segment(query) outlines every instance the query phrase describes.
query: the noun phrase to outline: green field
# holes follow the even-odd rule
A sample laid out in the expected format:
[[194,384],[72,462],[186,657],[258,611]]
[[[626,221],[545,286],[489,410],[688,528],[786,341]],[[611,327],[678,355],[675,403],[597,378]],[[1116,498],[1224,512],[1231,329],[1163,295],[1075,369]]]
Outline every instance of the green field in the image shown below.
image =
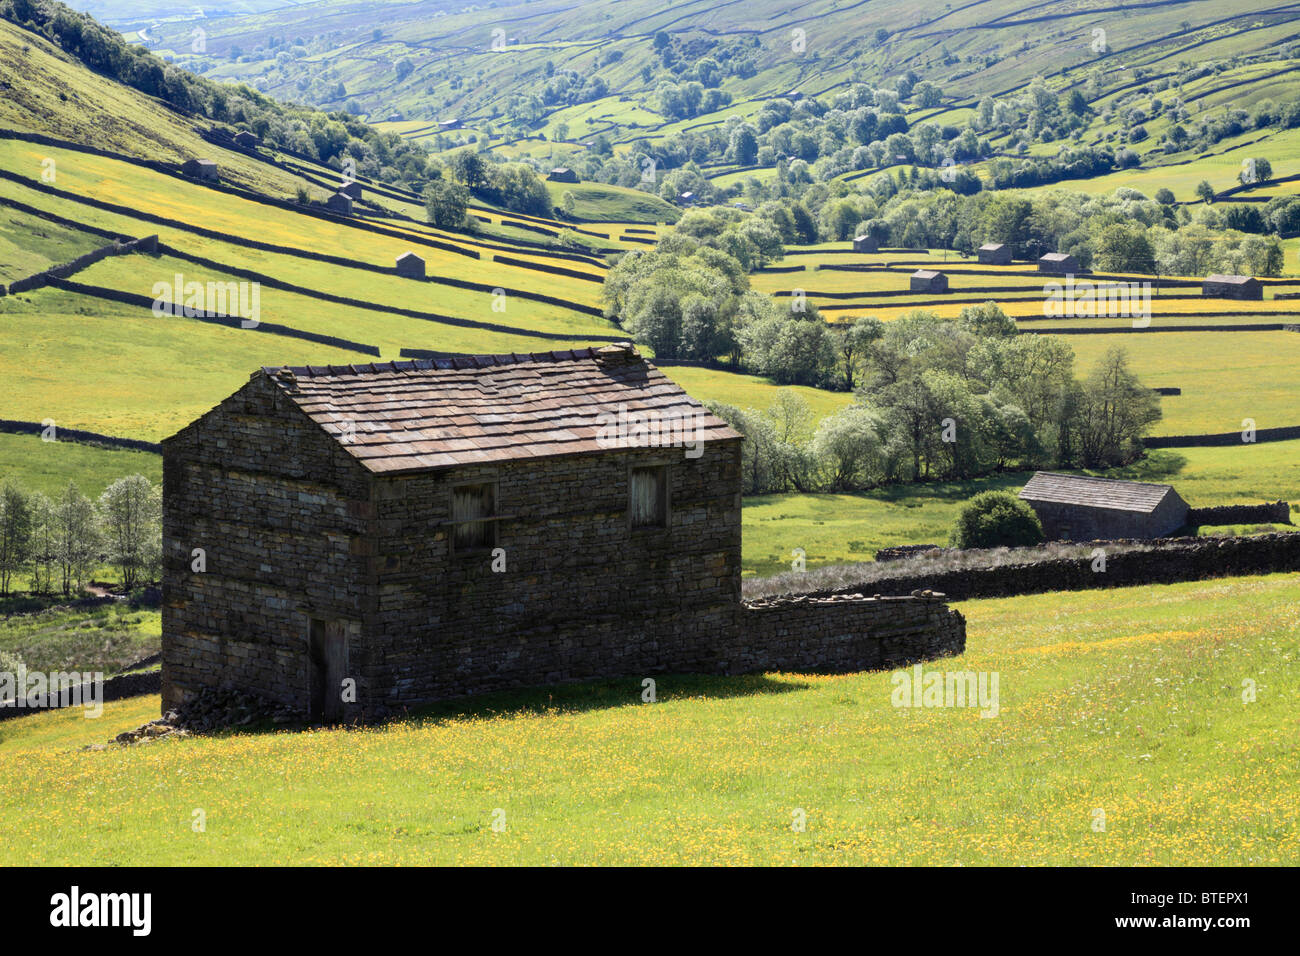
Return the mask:
[[[975,708],[895,708],[889,672],[826,676],[779,673],[730,678],[660,675],[657,704],[641,704],[639,678],[500,696],[367,730],[259,733],[160,741],[126,750],[77,752],[155,716],[156,696],[109,703],[97,721],[66,711],[0,722],[8,785],[0,790],[0,820],[7,835],[0,864],[56,864],[75,856],[103,865],[222,864],[890,864],[1295,865],[1300,859],[1290,688],[1300,641],[1300,587],[1290,574],[1106,591],[1104,602],[1087,592],[965,602],[968,652],[926,668],[998,675],[998,716],[983,719]],[[1256,701],[1242,701],[1245,679],[1255,682]],[[203,810],[205,829],[193,830],[194,811]],[[806,813],[806,831],[792,828],[798,812]]]
[[149,452],[113,449],[67,441],[45,442],[39,436],[0,433],[0,480],[13,477],[29,490],[38,491],[52,498],[65,489],[69,481],[75,482],[84,495],[95,499],[112,481],[127,475],[142,474],[154,484],[161,482],[161,456]]
[[0,620],[0,648],[10,660],[16,656],[29,670],[50,673],[70,670],[111,675],[130,669],[131,665],[160,651],[161,622],[158,610],[133,609],[123,601],[110,604],[80,608],[61,606],[7,613]]

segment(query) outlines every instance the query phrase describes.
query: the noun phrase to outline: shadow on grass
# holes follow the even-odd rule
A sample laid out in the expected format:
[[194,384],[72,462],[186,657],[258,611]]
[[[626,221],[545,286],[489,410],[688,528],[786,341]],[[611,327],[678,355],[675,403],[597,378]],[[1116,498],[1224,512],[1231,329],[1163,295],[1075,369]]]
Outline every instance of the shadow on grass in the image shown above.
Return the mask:
[[[643,678],[633,677],[524,689],[440,702],[413,708],[403,714],[394,715],[389,721],[402,720],[422,724],[438,724],[457,720],[571,714],[629,706],[645,706]],[[698,674],[658,674],[653,677],[656,704],[691,698],[715,700],[770,694],[781,694],[807,689],[809,684],[786,680],[776,680],[761,674],[726,676]]]
[[1089,473],[1111,478],[1118,478],[1141,481],[1160,481],[1178,475],[1186,466],[1188,461],[1185,456],[1175,451],[1159,449],[1155,449],[1148,452],[1145,457],[1129,465]]
[[[335,724],[278,723],[268,720],[258,720],[246,725],[214,729],[201,734],[204,739],[318,730],[377,728],[399,723],[421,726],[434,726],[460,720],[483,720],[505,717],[556,716],[629,706],[646,706],[641,677],[602,680],[499,692],[415,706],[393,713],[385,719],[368,722],[342,722]],[[693,674],[655,674],[655,704],[687,699],[721,700],[765,694],[780,694],[809,689],[810,684],[787,680],[776,680],[761,674],[726,676]]]

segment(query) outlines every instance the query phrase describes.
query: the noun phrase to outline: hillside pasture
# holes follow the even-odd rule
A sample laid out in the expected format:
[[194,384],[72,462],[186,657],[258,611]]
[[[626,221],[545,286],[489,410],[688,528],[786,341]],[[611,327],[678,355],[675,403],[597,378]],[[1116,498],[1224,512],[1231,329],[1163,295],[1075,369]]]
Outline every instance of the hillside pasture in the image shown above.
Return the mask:
[[[128,749],[80,752],[156,715],[159,699],[149,696],[108,704],[97,721],[66,710],[0,722],[0,745],[10,777],[0,796],[4,865],[56,864],[75,857],[101,864],[581,864],[1186,865],[1212,859],[1225,866],[1300,862],[1300,834],[1292,794],[1300,784],[1289,721],[1292,660],[1300,650],[1295,612],[1300,590],[1292,575],[1270,576],[1108,590],[1104,603],[1088,592],[963,602],[969,640],[965,654],[925,668],[997,676],[997,709],[898,707],[890,672],[826,675],[775,673],[725,678],[661,674],[655,704],[641,704],[639,678],[524,692],[442,705],[386,726],[164,740]],[[1258,697],[1243,704],[1242,678],[1254,680]],[[194,808],[205,811],[205,831],[190,827]]]

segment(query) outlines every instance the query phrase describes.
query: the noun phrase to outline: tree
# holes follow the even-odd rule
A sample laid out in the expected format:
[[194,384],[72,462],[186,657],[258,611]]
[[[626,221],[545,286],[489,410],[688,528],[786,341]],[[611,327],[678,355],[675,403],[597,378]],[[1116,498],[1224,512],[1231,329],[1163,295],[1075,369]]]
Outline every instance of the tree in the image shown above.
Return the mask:
[[968,305],[963,307],[957,318],[957,323],[978,337],[1015,337],[1019,331],[1014,320],[995,302],[991,300],[977,305]]
[[450,167],[454,176],[471,191],[486,185],[488,174],[487,164],[473,148],[465,148],[452,153],[450,160]]
[[1207,180],[1203,180],[1196,186],[1196,195],[1206,203],[1213,203],[1215,196],[1215,191]]
[[1262,183],[1272,179],[1272,170],[1271,163],[1266,158],[1247,159],[1238,175],[1239,181],[1244,185],[1249,185]]
[[913,88],[912,92],[918,106],[925,108],[933,108],[939,106],[942,95],[941,88],[929,81],[922,81]]
[[26,493],[14,483],[6,481],[0,489],[0,595],[7,595],[14,576],[26,568],[31,555],[33,532],[33,517],[31,503]]
[[1155,253],[1144,226],[1138,222],[1112,224],[1105,228],[1097,238],[1095,259],[1098,269],[1105,272],[1151,273],[1155,272]]
[[1029,505],[1007,492],[989,491],[975,495],[962,509],[950,535],[949,542],[951,547],[964,548],[1025,547],[1040,543],[1045,539],[1041,523]]
[[736,164],[744,166],[754,165],[757,161],[758,149],[758,141],[754,130],[747,125],[741,125],[734,130],[731,136],[729,146],[730,161]]
[[815,417],[807,401],[791,389],[781,389],[763,416],[772,426],[772,465],[774,477],[783,490],[791,488],[800,492],[813,491],[815,462],[808,445]]
[[860,368],[868,356],[872,343],[883,337],[885,328],[884,323],[875,317],[854,317],[834,327],[834,333],[840,368],[843,379],[845,390],[852,391],[857,386]]
[[53,506],[53,518],[55,533],[54,551],[55,563],[60,573],[61,589],[66,596],[80,590],[98,561],[99,538],[94,506],[90,499],[81,493],[74,482],[70,482]]
[[505,163],[488,167],[486,177],[486,185],[480,190],[483,194],[500,205],[513,211],[531,215],[551,216],[552,208],[549,192],[532,167],[522,163]]
[[33,521],[31,560],[33,593],[50,593],[53,589],[53,573],[58,564],[58,536],[57,517],[54,503],[39,491],[31,494],[31,509]]
[[124,588],[130,591],[149,575],[157,560],[157,530],[161,521],[161,498],[146,477],[137,474],[120,479],[108,487],[100,497],[100,519],[110,561],[120,569]]
[[772,377],[780,384],[818,386],[823,385],[833,373],[836,361],[835,344],[825,322],[814,312],[806,318],[787,317],[782,320],[771,349],[765,358],[763,373]]
[[423,193],[428,221],[438,228],[459,230],[464,227],[467,208],[470,198],[468,190],[458,183],[439,178],[430,182]]
[[824,484],[831,491],[855,490],[877,484],[886,476],[886,463],[883,442],[880,435],[881,423],[878,417],[865,406],[851,405],[823,419],[819,425],[812,442],[812,454],[825,475]]
[[1129,368],[1126,350],[1115,345],[1104,354],[1083,384],[1076,427],[1076,445],[1082,465],[1089,468],[1114,466],[1134,460],[1142,451],[1141,438],[1152,424],[1160,420],[1161,412],[1157,397],[1150,389],[1143,387]]
[[403,80],[411,74],[414,70],[414,65],[409,58],[403,57],[396,60],[395,67],[396,76],[399,81]]

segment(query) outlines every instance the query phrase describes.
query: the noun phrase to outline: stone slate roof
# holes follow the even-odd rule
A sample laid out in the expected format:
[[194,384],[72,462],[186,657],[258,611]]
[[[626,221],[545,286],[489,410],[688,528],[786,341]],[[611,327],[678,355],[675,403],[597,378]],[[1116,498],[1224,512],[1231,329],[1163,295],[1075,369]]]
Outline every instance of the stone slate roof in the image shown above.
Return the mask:
[[1040,261],[1061,262],[1073,257],[1067,254],[1061,253],[1048,253],[1040,257]]
[[1219,283],[1231,285],[1239,285],[1248,284],[1257,281],[1254,277],[1239,275],[1211,275],[1206,277],[1205,282]]
[[932,270],[919,269],[912,274],[912,278],[923,279],[931,279],[941,276],[940,272]]
[[986,251],[995,251],[1004,248],[1004,243],[986,243],[981,246],[980,249]]
[[1018,494],[1022,500],[1067,504],[1110,510],[1150,513],[1174,490],[1171,485],[1128,481],[1037,471]]
[[741,436],[641,357],[629,343],[546,353],[460,356],[344,366],[264,367],[262,371],[371,472],[405,472],[610,450],[597,441],[603,412],[617,420],[621,403],[629,413],[653,412],[664,418],[689,415],[686,441],[738,440]]

